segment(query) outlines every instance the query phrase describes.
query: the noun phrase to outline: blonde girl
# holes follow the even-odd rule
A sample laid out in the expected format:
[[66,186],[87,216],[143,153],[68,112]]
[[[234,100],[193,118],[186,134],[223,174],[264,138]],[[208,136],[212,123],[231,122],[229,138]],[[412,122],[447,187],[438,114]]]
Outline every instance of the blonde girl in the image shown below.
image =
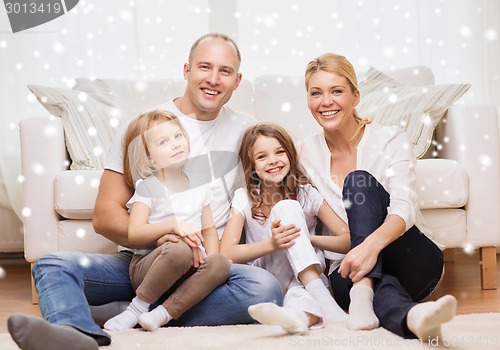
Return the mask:
[[[113,331],[128,329],[140,324],[144,330],[154,331],[171,320],[176,319],[206,296],[228,278],[230,262],[219,253],[219,244],[218,235],[214,225],[209,203],[211,199],[209,190],[203,186],[191,188],[189,178],[183,170],[189,154],[189,141],[187,135],[178,118],[173,114],[166,111],[155,110],[142,115],[130,123],[124,137],[124,165],[126,181],[130,184],[135,184],[135,193],[126,205],[130,211],[128,239],[131,245],[150,247],[146,249],[135,250],[130,266],[131,283],[137,294],[125,311],[107,321],[103,328]],[[157,241],[170,232],[176,234],[180,239],[176,242],[167,242],[155,247]],[[150,306],[158,301],[168,290],[170,294],[166,300],[149,312]],[[193,265],[193,261],[200,261],[200,264]],[[194,259],[194,253],[199,257]]]
[[[239,154],[243,166],[246,188],[237,189],[233,198],[230,218],[226,226],[221,243],[221,252],[234,262],[255,264],[273,273],[280,283],[284,294],[284,308],[271,303],[251,305],[248,311],[253,318],[263,324],[279,325],[289,333],[304,333],[313,325],[321,326],[324,321],[340,321],[346,319],[346,314],[336,303],[320,277],[325,266],[322,253],[312,247],[310,239],[319,238],[311,235],[315,230],[317,217],[333,234],[330,243],[331,247],[340,252],[346,252],[349,246],[349,237],[347,227],[334,213],[315,188],[311,186],[298,168],[298,156],[291,137],[280,125],[261,123],[247,129],[243,137]],[[282,232],[281,227],[288,228],[292,226],[300,227],[300,231]],[[243,230],[245,243],[241,243]],[[281,225],[280,229],[273,229],[273,224],[277,227]]]

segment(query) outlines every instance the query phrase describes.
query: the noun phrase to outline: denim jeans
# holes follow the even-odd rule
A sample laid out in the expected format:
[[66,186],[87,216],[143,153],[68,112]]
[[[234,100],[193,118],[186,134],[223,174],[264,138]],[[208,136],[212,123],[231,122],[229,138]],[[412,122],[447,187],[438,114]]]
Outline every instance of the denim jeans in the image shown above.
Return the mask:
[[[112,338],[93,321],[89,305],[101,305],[120,300],[130,301],[135,295],[129,277],[130,252],[121,252],[115,255],[93,254],[74,252],[58,252],[40,257],[36,262],[32,271],[38,296],[41,313],[48,322],[59,325],[69,325],[95,338],[99,345],[109,345]],[[228,325],[254,322],[247,312],[248,306],[264,302],[272,302],[281,305],[283,297],[281,289],[276,279],[268,272],[260,268],[247,265],[233,264],[230,269],[230,276],[226,283],[218,287],[204,299],[182,315],[180,318],[168,324],[180,326]]]
[[[412,226],[409,230],[382,250],[373,269],[367,276],[374,279],[374,311],[380,321],[380,325],[396,334],[408,339],[413,339],[417,337],[408,329],[406,322],[406,316],[409,310],[432,292],[439,282],[443,273],[443,255],[440,249],[416,227]],[[367,171],[357,170],[348,175],[344,183],[343,192],[343,200],[351,204],[346,208],[351,236],[351,249],[363,242],[365,238],[382,225],[387,216],[387,208],[390,203],[390,196],[381,184]],[[334,292],[334,296],[340,306],[347,309],[349,305],[349,293],[352,283],[348,278],[344,279],[336,270],[330,277],[331,284]]]

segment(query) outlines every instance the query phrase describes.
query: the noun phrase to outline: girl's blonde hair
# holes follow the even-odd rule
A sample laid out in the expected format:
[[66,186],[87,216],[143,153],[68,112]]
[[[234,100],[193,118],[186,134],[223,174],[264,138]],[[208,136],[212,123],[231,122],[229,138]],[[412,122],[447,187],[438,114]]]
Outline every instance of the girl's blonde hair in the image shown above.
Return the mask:
[[150,158],[147,139],[145,133],[148,130],[164,122],[172,122],[180,128],[185,137],[189,143],[188,135],[185,129],[181,124],[179,118],[169,111],[159,110],[154,110],[144,113],[130,123],[125,133],[123,140],[124,166],[124,174],[126,183],[133,188],[137,179],[143,179],[154,174],[157,170]]
[[242,162],[246,187],[252,205],[251,209],[252,217],[263,223],[268,217],[262,212],[263,198],[260,193],[262,181],[257,175],[255,171],[255,163],[253,157],[253,147],[257,139],[261,136],[271,137],[277,140],[286,153],[290,163],[290,171],[283,179],[281,183],[281,188],[280,199],[292,199],[296,200],[301,186],[308,183],[308,179],[302,173],[298,167],[299,160],[298,153],[294,145],[292,138],[285,129],[275,123],[260,123],[247,129],[243,136],[239,152],[239,156]]
[[[352,93],[359,91],[357,77],[354,68],[345,56],[340,55],[333,53],[325,53],[309,62],[305,71],[305,83],[306,89],[308,89],[311,76],[315,73],[321,71],[332,73],[346,78],[349,83]],[[353,116],[358,125],[358,127],[352,138],[352,140],[356,139],[359,134],[366,124],[370,124],[371,120],[360,117],[355,107],[353,110]]]

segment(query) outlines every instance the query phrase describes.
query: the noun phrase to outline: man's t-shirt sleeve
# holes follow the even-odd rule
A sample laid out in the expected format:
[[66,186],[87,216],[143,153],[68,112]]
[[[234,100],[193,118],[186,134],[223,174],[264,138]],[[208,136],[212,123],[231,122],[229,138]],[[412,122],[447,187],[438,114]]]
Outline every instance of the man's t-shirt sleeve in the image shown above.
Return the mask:
[[123,145],[122,140],[129,123],[124,124],[126,125],[122,125],[113,138],[111,146],[108,155],[105,166],[104,168],[110,170],[123,174]]

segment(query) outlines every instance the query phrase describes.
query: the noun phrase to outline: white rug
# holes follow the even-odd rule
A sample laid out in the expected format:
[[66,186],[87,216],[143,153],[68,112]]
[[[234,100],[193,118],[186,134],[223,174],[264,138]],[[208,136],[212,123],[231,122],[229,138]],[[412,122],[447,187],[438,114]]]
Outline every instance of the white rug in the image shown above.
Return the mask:
[[[308,335],[300,336],[294,336],[286,335],[279,327],[258,325],[220,326],[221,327],[163,328],[153,333],[149,333],[136,329],[112,334],[112,344],[108,347],[103,347],[102,350],[155,350],[176,349],[180,350],[201,349],[226,349],[231,350],[250,349],[254,350],[309,349],[452,349],[500,349],[500,313],[483,313],[458,316],[443,326],[443,331],[445,342],[441,345],[422,343],[416,340],[406,340],[391,333],[381,328],[370,331],[351,331],[347,329],[344,323],[332,324],[322,329],[310,331]],[[0,350],[13,350],[18,349],[9,334],[0,334]],[[48,343],[46,349],[51,350]]]

